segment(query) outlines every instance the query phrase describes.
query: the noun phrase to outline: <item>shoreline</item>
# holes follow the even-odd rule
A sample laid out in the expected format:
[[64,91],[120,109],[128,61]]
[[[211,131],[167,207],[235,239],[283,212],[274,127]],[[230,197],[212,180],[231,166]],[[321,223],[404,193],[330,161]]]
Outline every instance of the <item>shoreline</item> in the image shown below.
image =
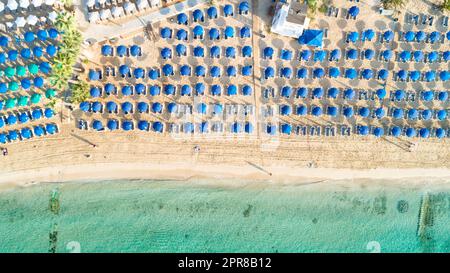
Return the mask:
[[[190,181],[194,179],[201,180],[214,179],[213,186],[231,186],[237,184],[233,180],[242,180],[248,182],[263,182],[274,185],[303,185],[321,183],[328,184],[346,180],[355,185],[364,186],[360,181],[366,180],[373,181],[377,184],[382,184],[402,186],[425,187],[431,185],[435,186],[438,184],[450,186],[450,169],[443,168],[427,169],[414,168],[410,169],[388,169],[384,168],[370,169],[344,169],[322,168],[295,168],[283,166],[265,166],[264,169],[256,165],[209,164],[189,163],[157,164],[141,163],[98,163],[94,164],[88,164],[65,166],[64,165],[7,172],[0,172],[0,191],[6,189],[29,186],[46,183],[67,182],[105,181],[118,180],[159,180]],[[412,181],[405,181],[409,179],[415,179]]]

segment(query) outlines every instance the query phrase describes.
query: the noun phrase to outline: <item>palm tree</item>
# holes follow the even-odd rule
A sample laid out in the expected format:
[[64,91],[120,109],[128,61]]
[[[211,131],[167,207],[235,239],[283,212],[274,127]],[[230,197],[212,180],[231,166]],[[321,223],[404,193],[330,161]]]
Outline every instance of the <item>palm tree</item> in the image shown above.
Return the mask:
[[382,3],[384,8],[387,9],[394,9],[398,10],[405,6],[405,4],[410,0],[381,0],[381,4]]
[[441,11],[450,11],[450,0],[444,0],[442,4],[439,7]]
[[71,102],[77,104],[82,102],[89,98],[89,84],[83,81],[78,81],[70,85],[72,93],[71,96]]

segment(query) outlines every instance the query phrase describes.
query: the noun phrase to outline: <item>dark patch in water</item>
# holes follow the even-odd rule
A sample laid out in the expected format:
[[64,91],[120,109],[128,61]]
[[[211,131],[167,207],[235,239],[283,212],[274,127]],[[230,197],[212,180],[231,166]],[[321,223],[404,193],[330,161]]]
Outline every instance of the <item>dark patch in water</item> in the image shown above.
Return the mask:
[[400,200],[399,202],[398,200],[397,206],[397,210],[401,213],[406,213],[408,211],[409,207],[409,203],[405,200]]
[[313,220],[312,218],[312,223],[315,224],[317,224],[318,220],[319,219],[315,218]]
[[164,205],[162,204],[158,204],[158,207],[160,210],[164,208]]
[[249,217],[250,215],[251,209],[252,211],[253,206],[249,204],[247,208],[244,210],[243,215],[245,217]]
[[379,215],[381,215],[385,214],[387,209],[386,206],[386,196],[382,196],[380,197],[376,197],[374,200],[374,206],[373,208],[375,212]]

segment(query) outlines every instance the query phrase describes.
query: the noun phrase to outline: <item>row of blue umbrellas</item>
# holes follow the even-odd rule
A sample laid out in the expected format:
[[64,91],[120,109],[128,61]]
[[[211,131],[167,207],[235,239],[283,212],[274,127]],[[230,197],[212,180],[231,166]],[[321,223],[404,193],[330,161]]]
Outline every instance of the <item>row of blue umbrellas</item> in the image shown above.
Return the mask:
[[[209,48],[209,56],[212,58],[219,58],[223,55],[229,58],[236,58],[236,48],[232,47],[226,47],[223,49],[219,46],[214,45]],[[192,49],[192,55],[195,57],[205,57],[205,48],[201,46],[197,46]],[[168,47],[161,48],[160,54],[163,59],[169,59],[173,57],[172,49]],[[187,56],[187,47],[182,44],[177,44],[175,47],[175,51],[178,56]],[[251,57],[253,52],[252,47],[247,45],[242,47],[241,52],[242,57]]]
[[32,129],[27,127],[23,128],[19,130],[14,130],[10,131],[7,133],[0,133],[0,143],[4,144],[8,142],[12,142],[17,140],[21,140],[30,139],[34,137],[38,137],[46,135],[52,135],[58,132],[58,128],[56,124],[50,123],[49,124],[41,125],[34,126]]
[[42,58],[45,52],[49,57],[54,57],[58,51],[58,47],[55,46],[50,44],[43,48],[39,46],[33,47],[32,49],[30,48],[23,48],[19,51],[18,51],[14,49],[7,52],[0,52],[0,64],[5,63],[8,61],[13,62],[17,61],[19,56],[20,57],[25,60],[27,60],[33,58]]
[[[363,79],[369,80],[375,77],[382,80],[386,80],[389,74],[389,72],[385,69],[378,70],[378,71],[370,69],[362,69],[358,70],[354,68],[346,68],[342,74],[341,72],[341,68],[336,67],[332,67],[328,68],[328,75],[324,68],[312,68],[312,74],[310,77],[310,70],[305,67],[297,69],[296,77],[302,79],[311,78],[322,78],[326,76],[334,78],[343,77],[350,79],[356,79],[359,75]],[[264,79],[274,78],[276,73],[273,67],[269,66],[263,69]],[[279,76],[282,77],[289,78],[292,76],[293,72],[292,68],[288,67],[280,68]]]
[[446,35],[449,41],[450,39],[450,30],[447,34],[447,36],[445,33],[441,34],[440,32],[436,31],[430,32],[432,33],[427,33],[423,31],[418,31],[416,32],[412,31],[408,31],[403,34],[403,39],[408,42],[420,42],[427,41],[431,43],[434,43],[440,40],[441,38],[442,37]]
[[[410,127],[402,128],[398,126],[394,126],[390,128],[388,133],[395,137],[399,137],[403,135],[411,138],[416,137],[427,138],[431,136],[431,130],[428,128],[416,128]],[[367,136],[370,132],[370,128],[364,125],[359,125],[356,129],[357,135]],[[384,128],[380,127],[373,127],[372,134],[376,137],[383,137],[386,133]],[[442,138],[446,137],[447,133],[444,128],[436,128],[434,131],[434,136],[438,138]]]
[[42,108],[38,108],[29,113],[27,112],[20,112],[16,114],[9,114],[8,116],[4,116],[0,117],[0,128],[4,127],[5,125],[9,126],[17,124],[24,124],[30,121],[31,120],[36,120],[40,119],[44,117],[48,119],[52,118],[54,116],[54,112],[51,108],[47,108],[44,110],[40,109]]
[[[46,41],[47,39],[51,39],[56,40],[59,36],[59,31],[54,28],[50,28],[48,29],[42,29],[35,32],[29,31],[25,32],[23,36],[23,38],[26,43],[32,43],[36,38],[40,40],[41,41]],[[4,35],[0,36],[0,47],[9,47],[12,40],[7,36]]]
[[425,56],[428,62],[436,62],[439,58],[441,54],[442,56],[442,60],[446,62],[450,60],[450,51],[442,51],[444,52],[433,51],[425,53],[422,51],[418,50],[413,52],[407,50],[403,50],[405,51],[400,52],[398,56],[400,61],[407,62],[413,60],[417,62],[421,62],[425,60]]
[[424,72],[417,70],[409,71],[403,70],[399,70],[396,74],[398,80],[401,81],[407,81],[405,80],[409,79],[412,81],[426,81],[428,82],[440,80],[443,81],[448,81],[450,78],[450,71],[446,70],[443,70],[439,72],[439,73],[433,70],[431,70]]
[[[120,128],[125,131],[130,131],[135,129],[135,126],[134,121],[130,120],[124,120],[120,122],[116,119],[109,119],[106,123],[106,128],[112,131],[118,130]],[[144,130],[148,131],[151,128],[152,128],[153,131],[157,132],[162,133],[164,129],[164,124],[158,121],[153,122],[151,127],[149,122],[144,120],[140,120],[138,123],[138,129],[140,130]],[[92,127],[94,130],[101,131],[105,130],[105,128],[101,120],[94,120],[92,123]]]
[[[205,20],[205,16],[204,12],[200,9],[197,9],[192,12],[193,21],[196,22],[204,22]],[[232,16],[234,16],[234,9],[233,5],[229,4],[225,4],[222,8],[223,13],[225,17]],[[218,11],[216,7],[214,6],[210,6],[206,11],[206,13],[209,19],[214,19],[218,18]],[[246,1],[244,1],[239,4],[238,9],[239,14],[244,14],[248,13],[249,9],[249,3]],[[188,17],[185,13],[181,13],[177,15],[177,23],[180,24],[184,25],[188,25],[189,22]]]
[[[201,25],[197,25],[192,28],[192,34],[194,39],[198,39],[198,38],[202,39],[206,33],[204,27],[200,26]],[[234,28],[230,26],[226,26],[222,31],[222,36],[226,39],[230,38],[234,38],[236,34]],[[210,40],[219,40],[221,37],[219,28],[214,28],[209,29],[207,33]],[[160,32],[161,38],[166,39],[172,39],[174,31],[168,27],[163,27]],[[251,38],[251,28],[247,26],[243,26],[245,27],[240,28],[238,32],[240,38]],[[181,40],[188,40],[188,32],[183,29],[179,29],[176,33],[176,39]]]
[[[141,47],[137,45],[133,45],[129,47],[128,47],[124,45],[118,45],[115,50],[118,56],[122,57],[127,55],[128,51],[131,56],[136,57],[141,55],[142,53]],[[104,56],[113,56],[114,54],[114,49],[112,46],[108,45],[103,45],[101,48],[101,54]]]
[[[332,117],[336,117],[341,115],[347,118],[350,118],[356,115],[365,118],[369,118],[369,117],[381,119],[387,115],[385,108],[381,107],[375,108],[365,107],[361,107],[356,110],[351,106],[342,106],[340,112],[338,107],[333,105],[323,107],[316,105],[309,107],[306,105],[297,105],[295,109],[290,105],[282,104],[284,105],[280,105],[280,115],[288,115],[295,114],[300,116],[304,116],[308,114],[319,117],[325,114]],[[435,110],[425,109],[421,110],[412,108],[411,109],[393,108],[391,115],[394,119],[402,119],[417,120],[415,119],[429,120],[433,118],[437,119],[441,121],[446,120],[448,116],[448,111],[445,109]]]

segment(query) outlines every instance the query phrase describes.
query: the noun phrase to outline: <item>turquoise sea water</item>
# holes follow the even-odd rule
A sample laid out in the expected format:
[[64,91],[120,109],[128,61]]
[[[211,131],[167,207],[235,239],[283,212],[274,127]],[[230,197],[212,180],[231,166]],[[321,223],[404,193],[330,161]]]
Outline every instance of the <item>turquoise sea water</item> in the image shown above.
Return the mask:
[[[240,186],[215,186],[207,181],[180,182],[170,181],[105,181],[105,182],[46,184],[0,192],[0,252],[50,252],[52,245],[57,252],[273,252],[450,252],[450,190],[370,186],[351,188],[334,185],[275,185],[262,182],[245,183]],[[61,206],[58,212],[50,210],[50,199],[53,190],[57,190],[56,198]]]

